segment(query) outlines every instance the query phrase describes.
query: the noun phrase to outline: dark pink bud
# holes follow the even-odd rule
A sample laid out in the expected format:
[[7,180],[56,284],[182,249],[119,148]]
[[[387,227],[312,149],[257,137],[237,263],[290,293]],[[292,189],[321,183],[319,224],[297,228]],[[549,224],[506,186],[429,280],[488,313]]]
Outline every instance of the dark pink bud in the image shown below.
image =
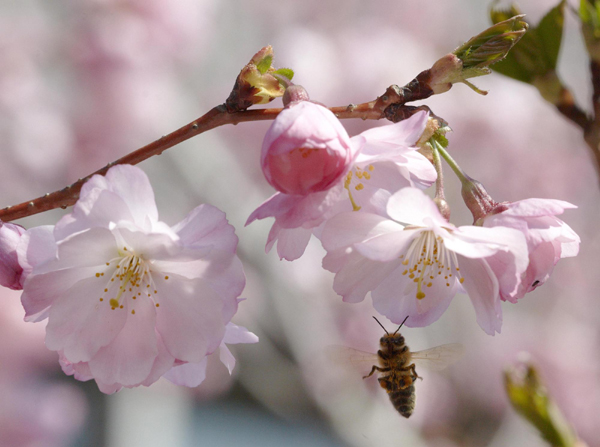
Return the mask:
[[0,222],[0,285],[16,290],[23,290],[20,281],[23,270],[18,261],[16,249],[21,237],[27,231],[21,226],[9,223]]
[[351,161],[352,154],[350,139],[345,129],[331,111],[324,107],[308,101],[293,102],[279,114],[267,132],[262,146],[261,165],[266,179],[274,188],[283,193],[293,195],[304,195],[325,190],[347,173],[347,169]]

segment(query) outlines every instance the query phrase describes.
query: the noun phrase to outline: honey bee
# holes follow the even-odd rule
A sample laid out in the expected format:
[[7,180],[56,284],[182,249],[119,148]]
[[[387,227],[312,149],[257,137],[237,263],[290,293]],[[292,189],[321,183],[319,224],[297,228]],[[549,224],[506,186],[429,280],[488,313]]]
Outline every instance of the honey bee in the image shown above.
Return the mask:
[[386,390],[392,403],[397,411],[406,418],[410,417],[414,410],[415,404],[415,383],[417,379],[423,379],[416,372],[417,366],[433,370],[441,370],[458,360],[464,353],[463,345],[457,344],[446,344],[421,351],[411,352],[406,344],[403,336],[398,332],[408,317],[402,323],[394,333],[390,334],[377,318],[373,317],[386,333],[380,340],[380,348],[377,354],[361,351],[352,348],[340,346],[334,346],[331,353],[334,359],[339,362],[350,363],[356,366],[372,365],[375,361],[379,365],[373,365],[370,372],[363,379],[370,377],[376,372],[381,373],[378,379],[380,386]]

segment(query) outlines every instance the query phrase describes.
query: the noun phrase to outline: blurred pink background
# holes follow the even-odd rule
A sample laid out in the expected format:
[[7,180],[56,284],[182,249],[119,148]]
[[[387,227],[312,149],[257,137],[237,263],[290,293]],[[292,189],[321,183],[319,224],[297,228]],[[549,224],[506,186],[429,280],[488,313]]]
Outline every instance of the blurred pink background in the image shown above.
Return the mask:
[[[270,221],[243,225],[250,212],[273,193],[259,170],[261,138],[270,123],[247,123],[205,133],[141,164],[153,183],[162,220],[175,224],[196,204],[208,202],[225,211],[240,238],[239,252],[248,278],[243,302],[234,321],[260,336],[260,344],[234,346],[238,362],[232,379],[218,361],[210,365],[207,381],[197,389],[178,388],[166,382],[109,396],[100,394],[93,383],[79,383],[61,373],[55,354],[44,349],[43,323],[24,324],[18,293],[1,289],[0,330],[0,446],[190,446],[194,445],[299,446],[544,446],[536,431],[515,415],[503,393],[502,370],[516,361],[519,351],[529,352],[553,396],[588,446],[600,446],[597,428],[600,401],[600,308],[596,303],[600,289],[599,180],[579,130],[548,105],[533,88],[496,74],[474,80],[474,84],[491,92],[483,98],[462,85],[424,102],[451,125],[450,151],[463,169],[482,182],[497,201],[537,197],[564,199],[579,206],[562,217],[583,239],[579,257],[561,260],[549,281],[517,304],[503,303],[504,322],[501,334],[491,338],[478,327],[468,297],[459,294],[443,317],[430,327],[402,331],[411,349],[458,341],[466,346],[466,358],[443,373],[422,373],[424,380],[417,385],[417,408],[410,420],[401,419],[373,378],[362,382],[360,372],[337,370],[321,355],[325,346],[337,343],[375,352],[381,332],[369,299],[358,305],[345,304],[331,289],[332,275],[321,268],[322,248],[313,240],[304,257],[292,263],[279,261],[275,253],[263,254]],[[383,93],[388,84],[404,84],[473,35],[487,27],[490,3],[470,0],[422,1],[307,0],[303,2],[188,0],[27,0],[0,2],[0,207],[15,204],[57,189],[195,119],[227,98],[239,70],[262,45],[274,46],[276,67],[291,67],[313,99],[330,106],[369,101]],[[575,15],[568,11],[558,72],[583,109],[591,110],[586,56]],[[462,204],[458,184],[447,169],[447,194],[454,224],[469,224],[470,216]],[[520,5],[534,25],[557,1],[531,0]],[[66,211],[56,210],[16,222],[26,226],[54,223]],[[351,135],[383,123],[348,121],[343,122]]]

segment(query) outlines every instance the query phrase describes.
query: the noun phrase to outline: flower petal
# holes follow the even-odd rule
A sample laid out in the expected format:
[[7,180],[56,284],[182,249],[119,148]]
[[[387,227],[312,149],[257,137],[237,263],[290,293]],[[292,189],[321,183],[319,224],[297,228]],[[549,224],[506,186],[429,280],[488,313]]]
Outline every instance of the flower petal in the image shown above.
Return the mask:
[[195,208],[179,223],[173,227],[173,231],[180,237],[181,243],[186,246],[201,247],[207,246],[234,254],[236,250],[238,242],[234,227],[229,224],[224,213],[214,206],[204,204]]
[[175,366],[166,373],[164,375],[165,378],[175,384],[190,387],[197,387],[203,382],[206,377],[207,357],[204,357],[202,360],[196,363],[187,363]]
[[[107,345],[116,337],[123,327],[127,318],[126,309],[112,309],[107,301],[99,302],[100,290],[97,295],[89,292],[97,289],[97,278],[80,281],[70,288],[53,302],[50,310],[48,324],[46,328],[46,346],[52,350],[63,350],[65,358],[73,363],[88,361],[97,353],[100,348]],[[54,281],[49,275],[47,275],[48,282]]]
[[188,279],[172,273],[164,276],[154,275],[154,281],[157,292],[155,298],[158,304],[156,326],[169,352],[177,359],[188,362],[198,362],[206,355],[213,352],[220,344],[225,332],[225,326],[222,315],[223,303],[220,296],[202,279]]
[[117,165],[108,170],[105,176],[111,191],[112,191],[121,197],[127,205],[134,219],[135,223],[142,227],[146,226],[147,220],[158,221],[158,216],[153,189],[146,174],[139,168],[129,165]]
[[448,225],[447,221],[442,217],[437,207],[431,199],[418,189],[414,188],[404,188],[392,195],[388,203],[387,210],[390,217],[395,220],[402,223],[416,225],[424,225],[426,219],[432,219],[438,223]]
[[371,145],[375,145],[380,142],[385,143],[392,143],[400,147],[414,146],[423,133],[428,119],[428,112],[424,111],[419,111],[407,119],[394,124],[388,124],[366,130],[357,136],[352,138],[353,140],[358,137],[363,137],[365,142],[361,152],[371,153]]
[[112,312],[126,313],[126,320],[121,330],[109,345],[102,347],[89,362],[90,370],[95,378],[107,384],[119,384],[125,386],[137,385],[145,380],[150,373],[158,353],[155,329],[156,310],[153,302],[149,299],[138,299],[133,307],[130,301],[127,309],[116,309]]
[[465,280],[462,285],[467,292],[475,309],[476,317],[478,323],[483,330],[490,335],[495,335],[496,332],[500,333],[502,321],[502,313],[500,305],[499,292],[499,287],[495,276],[485,259],[473,259],[466,257],[458,256],[460,267]]

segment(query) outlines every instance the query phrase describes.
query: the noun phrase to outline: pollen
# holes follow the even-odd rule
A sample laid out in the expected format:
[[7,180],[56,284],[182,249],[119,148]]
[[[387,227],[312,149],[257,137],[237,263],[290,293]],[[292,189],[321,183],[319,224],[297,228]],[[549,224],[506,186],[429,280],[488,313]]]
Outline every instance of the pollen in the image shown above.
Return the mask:
[[[442,284],[447,287],[451,287],[457,279],[461,284],[464,280],[460,275],[454,275],[446,271],[459,271],[457,255],[445,247],[443,238],[437,236],[430,230],[426,230],[420,232],[411,243],[406,252],[402,264],[412,266],[408,271],[413,283],[416,283],[415,297],[419,300],[425,299],[426,295],[423,290],[424,287],[431,288],[435,283]],[[406,270],[401,274],[406,275]]]
[[134,315],[135,314],[135,310],[132,310],[131,313],[132,314]]
[[[114,271],[107,271],[111,277],[104,289],[104,294],[109,294],[110,299],[105,295],[99,298],[100,302],[108,301],[109,306],[114,310],[118,308],[124,309],[126,301],[130,299],[136,300],[142,294],[134,288],[144,287],[148,291],[155,290],[155,286],[150,269],[149,263],[131,249],[128,250],[124,247],[122,251],[118,251],[120,256],[111,260],[108,264],[114,266]],[[102,272],[100,276],[105,275]]]
[[169,279],[169,276],[165,276],[164,279],[167,280]]

